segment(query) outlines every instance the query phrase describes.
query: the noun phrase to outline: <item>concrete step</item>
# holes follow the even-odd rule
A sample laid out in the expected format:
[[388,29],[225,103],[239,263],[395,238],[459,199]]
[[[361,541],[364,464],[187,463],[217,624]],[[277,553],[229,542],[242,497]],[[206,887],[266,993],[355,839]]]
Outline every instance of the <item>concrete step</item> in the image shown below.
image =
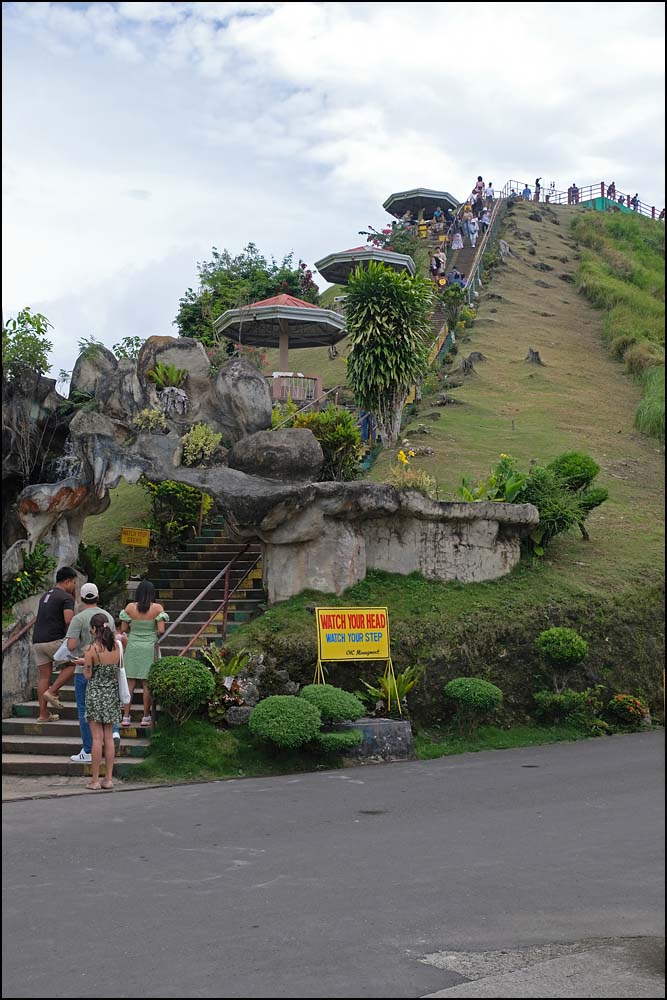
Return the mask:
[[[162,564],[159,573],[153,575],[156,584],[161,580],[182,578],[186,576],[191,579],[196,578],[205,581],[204,585],[214,580],[224,567],[224,563],[213,562],[209,564],[189,562],[180,562],[171,564]],[[252,561],[242,561],[229,572],[230,581],[236,582],[253,572],[255,568]],[[220,581],[224,585],[224,574]]]
[[[72,719],[64,719],[46,724],[38,722],[32,718],[12,717],[2,720],[2,734],[13,736],[23,735],[30,736],[65,736],[72,739],[79,738],[80,733],[78,720]],[[121,729],[122,740],[132,740],[150,738],[151,728],[134,725]]]
[[[50,730],[48,736],[20,735],[21,736],[3,735],[2,742],[2,752],[10,754],[47,755],[71,755],[77,753],[81,750],[81,740],[78,734],[74,737],[51,734]],[[120,746],[116,740],[116,757],[142,757],[146,755],[150,740],[146,739],[123,740],[121,735]]]
[[[36,719],[39,713],[39,705],[37,700],[33,700],[14,705],[13,710],[14,716],[24,718],[31,718]],[[59,715],[59,720],[78,719],[77,709],[75,703],[65,703],[63,709],[56,710],[52,710],[53,714]],[[143,715],[143,709],[141,703],[137,704],[132,704],[130,710],[130,716],[138,722]],[[53,723],[41,723],[42,725],[47,727]]]
[[[263,591],[259,587],[252,590],[248,589],[240,590],[235,593],[230,603],[237,606],[241,603],[249,601],[254,604],[261,603],[264,599]],[[183,599],[170,599],[169,604],[169,609],[170,617],[174,620],[181,612],[185,611],[191,602]],[[222,600],[210,600],[206,597],[196,605],[196,611],[210,614],[217,610],[222,602]]]
[[[56,693],[57,695],[64,704],[76,704],[75,693],[75,688],[71,685],[63,685]],[[142,704],[141,688],[137,686],[134,691],[132,700],[133,704]],[[37,700],[37,688],[31,688],[31,698],[33,701]]]
[[[91,764],[74,762],[70,761],[68,756],[27,754],[19,753],[2,753],[2,774],[25,775],[62,775],[86,777],[91,775]],[[131,773],[132,768],[141,763],[141,757],[123,757],[114,764],[114,776],[123,777]],[[101,777],[106,773],[103,761],[100,771]]]
[[[179,615],[171,614],[171,603],[179,601],[184,602],[181,610],[185,610],[188,605],[198,597],[201,592],[202,587],[197,589],[185,585],[188,581],[179,581],[172,586],[162,586],[159,591],[160,600],[165,602],[168,611],[172,620]],[[218,604],[222,603],[225,598],[224,591],[219,591],[214,589],[207,594],[206,599],[210,598],[217,601]],[[257,586],[258,595],[264,591]]]

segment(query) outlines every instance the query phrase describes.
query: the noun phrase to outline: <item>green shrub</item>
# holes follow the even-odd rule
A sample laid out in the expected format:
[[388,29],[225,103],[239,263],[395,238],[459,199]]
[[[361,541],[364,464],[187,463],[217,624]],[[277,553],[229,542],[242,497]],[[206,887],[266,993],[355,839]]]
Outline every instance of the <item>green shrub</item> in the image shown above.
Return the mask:
[[146,433],[151,433],[155,431],[164,431],[168,428],[165,417],[161,410],[146,408],[137,415],[133,422],[134,426],[140,431]]
[[353,695],[335,686],[327,684],[305,686],[300,692],[300,697],[305,699],[319,710],[323,724],[327,725],[338,722],[353,721],[363,716],[365,711],[363,704]]
[[128,576],[128,567],[115,556],[108,558],[103,558],[101,549],[97,546],[80,543],[78,553],[77,564],[81,572],[87,576],[88,580],[97,586],[99,593],[99,604],[103,607],[110,605],[120,597],[124,597]]
[[201,662],[186,657],[168,656],[154,662],[149,671],[148,685],[155,700],[164,711],[179,725],[183,724],[191,715],[211,698],[215,685],[213,675]]
[[533,696],[536,705],[535,714],[539,718],[549,722],[560,723],[568,721],[588,723],[595,719],[602,706],[601,692],[604,687],[600,685],[595,688],[589,688],[581,692],[566,688],[559,693],[546,690],[536,692]]
[[633,729],[641,728],[644,721],[648,714],[648,707],[640,698],[624,693],[619,693],[612,698],[608,705],[608,711],[618,723],[625,727]]
[[18,312],[16,318],[10,317],[2,328],[2,373],[3,381],[11,381],[27,374],[33,377],[47,373],[51,367],[48,361],[48,357],[53,348],[52,342],[47,337],[48,329],[53,326],[42,313],[34,313],[27,307]]
[[588,644],[574,629],[566,627],[553,627],[541,632],[535,640],[536,647],[545,658],[553,670],[554,684],[554,690],[561,694],[565,686],[565,675],[583,661],[588,653]]
[[213,506],[213,500],[211,496],[191,486],[167,480],[161,483],[155,483],[142,479],[142,485],[148,495],[151,505],[147,526],[153,533],[152,541],[159,547],[172,546],[180,542],[186,535],[195,533],[198,527],[202,494],[204,498],[203,515],[203,524],[206,522]]
[[527,475],[517,471],[514,460],[510,455],[502,453],[499,457],[499,461],[491,471],[488,478],[474,484],[469,477],[463,478],[462,483],[457,492],[458,496],[466,502],[494,501],[499,502],[518,502],[518,498],[527,481]]
[[183,450],[183,465],[202,467],[209,463],[222,439],[222,433],[216,433],[206,424],[202,422],[194,425],[182,438]]
[[629,372],[634,375],[640,377],[650,368],[657,365],[664,364],[664,354],[655,346],[647,341],[642,341],[631,346],[626,352],[624,356],[624,361]]
[[280,427],[283,428],[294,426],[294,418],[299,408],[289,395],[284,404],[278,403],[273,407],[271,415],[271,422],[272,428]]
[[50,555],[45,542],[37,542],[32,552],[23,551],[23,567],[16,575],[3,581],[2,586],[2,607],[9,610],[18,602],[39,593],[46,588],[57,561]]
[[489,682],[479,678],[469,677],[460,677],[452,680],[444,688],[445,697],[456,705],[456,717],[459,727],[463,732],[472,733],[483,719],[501,707],[503,698],[501,689]]
[[465,328],[468,328],[472,326],[476,318],[476,312],[474,308],[470,306],[465,306],[461,309],[458,322],[462,322]]
[[438,493],[438,485],[436,479],[426,471],[407,465],[393,465],[390,469],[385,481],[389,485],[397,489],[410,489],[415,490],[430,499],[437,499]]
[[374,686],[361,680],[366,690],[361,696],[367,701],[372,701],[373,703],[382,702],[386,705],[391,704],[392,712],[397,712],[396,695],[403,709],[407,708],[407,695],[416,685],[422,677],[424,668],[420,666],[414,665],[395,675],[395,688],[390,677],[385,673],[378,678]]
[[626,353],[630,347],[637,343],[637,338],[630,334],[621,334],[615,337],[610,346],[610,351],[613,357],[619,361],[623,361]]
[[125,336],[118,344],[114,344],[112,350],[115,355],[118,359],[127,359],[136,360],[145,342],[144,338],[137,336]]
[[600,471],[599,465],[589,456],[583,453],[573,451],[564,453],[559,456],[547,465],[547,469],[555,473],[564,482],[568,489],[575,492],[587,488]]
[[635,415],[635,425],[640,432],[655,437],[661,441],[665,440],[665,370],[663,365],[650,368],[643,375],[644,395],[637,408]]
[[567,531],[583,522],[585,513],[579,498],[566,487],[555,473],[548,469],[536,466],[531,471],[515,502],[530,503],[537,508],[540,518],[539,527],[529,536],[536,555],[542,555],[547,545],[559,534]]
[[326,753],[341,753],[353,748],[361,743],[363,739],[363,733],[358,730],[348,730],[350,731],[321,733],[315,739],[317,745],[320,750]]
[[249,729],[257,738],[274,744],[282,749],[296,749],[316,739],[320,731],[321,717],[317,708],[305,699],[287,695],[274,695],[258,703],[249,718]]
[[320,477],[320,481],[348,481],[356,479],[359,474],[359,463],[361,448],[361,432],[355,417],[348,409],[329,404],[325,410],[304,412],[297,415],[293,423],[293,427],[310,429],[321,445],[324,456],[324,463]]
[[186,380],[188,375],[187,369],[179,369],[176,365],[172,364],[166,365],[161,362],[157,362],[156,367],[147,372],[147,377],[153,381],[159,391],[169,387],[180,388]]

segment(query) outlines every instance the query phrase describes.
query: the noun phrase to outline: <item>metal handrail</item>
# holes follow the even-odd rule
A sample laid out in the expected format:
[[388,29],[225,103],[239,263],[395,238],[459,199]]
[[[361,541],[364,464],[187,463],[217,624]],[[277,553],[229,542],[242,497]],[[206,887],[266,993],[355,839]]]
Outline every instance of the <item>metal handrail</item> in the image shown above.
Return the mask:
[[231,592],[228,592],[229,574],[225,576],[225,597],[219,606],[211,615],[207,621],[181,651],[178,655],[185,656],[197,640],[205,631],[221,611],[223,612],[222,637],[223,641],[226,637],[228,605],[234,595],[241,587],[242,583],[246,580],[248,576],[261,560],[261,553],[251,565],[245,575],[236,585]]
[[154,647],[154,653],[156,660],[158,657],[160,645],[166,638],[186,617],[202,599],[215,585],[234,565],[248,549],[250,542],[247,542],[243,547],[233,558],[213,579],[163,633],[156,640]]
[[297,414],[319,402],[331,393],[336,392],[347,387],[344,385],[339,385],[323,393],[319,396],[312,400],[307,401],[304,405],[288,416],[278,424],[272,426],[271,430],[276,430],[293,419]]
[[33,627],[37,620],[37,616],[35,616],[24,626],[18,631],[11,635],[2,646],[2,655],[31,628]]
[[479,243],[466,286],[468,302],[470,305],[471,295],[475,293],[475,286],[480,280],[480,271],[482,268],[482,260],[488,246],[496,229],[500,216],[502,202],[500,198],[494,201],[493,208],[488,229]]
[[[541,186],[539,199],[535,199],[534,185],[523,181],[509,180],[500,193],[500,198],[509,198],[513,189],[517,198],[521,198],[521,190],[527,186],[531,191],[531,201],[537,201],[554,205],[580,204],[588,200],[608,197],[606,193],[608,186],[604,181],[578,188],[577,202],[570,202],[566,191]],[[656,219],[656,208],[638,200],[637,214]],[[628,208],[634,211],[631,202],[631,196],[615,188],[614,198],[609,200],[615,204],[619,203],[618,198],[623,197]]]

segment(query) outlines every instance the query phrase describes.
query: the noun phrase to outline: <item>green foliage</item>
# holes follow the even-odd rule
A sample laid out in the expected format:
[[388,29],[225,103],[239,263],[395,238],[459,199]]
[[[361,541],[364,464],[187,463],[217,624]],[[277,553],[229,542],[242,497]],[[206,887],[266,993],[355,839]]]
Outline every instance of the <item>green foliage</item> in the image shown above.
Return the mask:
[[78,340],[79,357],[89,360],[94,360],[99,354],[101,349],[104,348],[104,344],[96,339],[93,335],[89,335]]
[[556,474],[548,469],[537,466],[531,469],[525,484],[515,502],[529,503],[536,507],[539,513],[540,521],[538,528],[531,534],[529,541],[536,555],[543,555],[545,548],[556,536],[584,522],[586,513],[578,496],[567,489]]
[[[142,479],[142,485],[150,499],[151,505],[147,526],[154,533],[152,541],[161,546],[179,543],[187,534],[194,534],[198,527],[202,492],[194,487],[168,480],[161,483],[155,483]],[[203,524],[213,508],[213,498],[204,492]]]
[[204,662],[211,670],[214,678],[214,689],[209,699],[208,706],[208,716],[211,722],[218,724],[223,720],[227,709],[230,705],[244,705],[244,700],[239,691],[238,684],[234,681],[229,682],[229,678],[234,678],[247,667],[250,656],[249,652],[244,649],[230,655],[215,644],[211,643],[198,651],[198,658]]
[[426,471],[415,468],[408,464],[396,464],[391,467],[385,481],[389,485],[399,489],[412,489],[431,499],[438,499],[438,485],[436,479]]
[[630,346],[626,351],[624,355],[624,359],[627,370],[634,376],[640,379],[649,370],[655,366],[660,366],[664,365],[664,351],[650,342],[646,341],[641,341]]
[[359,405],[376,415],[384,444],[391,445],[397,440],[403,407],[410,388],[421,381],[428,370],[428,356],[431,337],[430,318],[433,295],[430,282],[425,278],[395,271],[383,264],[370,262],[367,268],[358,268],[350,278],[346,303],[346,321],[350,346],[347,363],[348,382]]
[[470,478],[464,477],[457,493],[462,500],[469,502],[486,501],[507,502],[511,503],[516,502],[527,481],[527,476],[517,471],[514,460],[510,455],[500,454],[500,460],[492,470],[488,478],[480,481],[474,486]]
[[23,551],[23,567],[16,575],[3,581],[2,586],[2,604],[4,609],[10,609],[19,601],[39,593],[46,588],[56,564],[55,559],[50,556],[45,542],[40,541],[36,543],[32,552]]
[[46,334],[52,325],[42,313],[33,313],[28,306],[18,312],[17,317],[10,317],[2,329],[2,373],[3,381],[12,381],[18,377],[27,375],[40,376],[50,371],[51,366],[48,362],[48,356],[54,347]]
[[104,558],[100,548],[94,545],[86,545],[82,542],[79,546],[77,563],[80,570],[87,577],[89,581],[97,586],[99,593],[99,605],[105,608],[113,603],[125,590],[128,577],[128,567],[116,557]]
[[63,416],[67,416],[75,412],[98,412],[99,408],[99,401],[92,392],[84,390],[73,390],[70,395],[69,398],[61,403],[58,408],[59,413]]
[[396,696],[401,706],[405,707],[408,693],[417,685],[423,674],[424,670],[421,666],[414,665],[401,672],[395,674],[395,688],[392,679],[385,674],[378,677],[374,685],[361,680],[366,690],[363,695],[367,700],[383,702],[385,706],[390,704],[393,712],[397,711],[396,702]]
[[617,722],[626,728],[637,729],[641,728],[644,720],[648,714],[648,706],[640,698],[624,693],[619,693],[612,698],[607,707],[608,711]]
[[575,722],[586,723],[595,720],[602,708],[602,693],[604,689],[603,685],[598,685],[594,688],[588,688],[580,692],[567,688],[559,692],[544,690],[536,692],[533,696],[535,704],[535,713],[538,718],[545,721],[558,724],[565,722]]
[[564,482],[568,489],[575,492],[589,487],[592,481],[600,471],[599,465],[588,455],[573,451],[561,454],[546,467],[553,472]]
[[260,371],[264,370],[267,360],[267,356],[265,351],[251,345],[244,345],[238,342],[235,346],[233,356],[245,361]]
[[319,749],[326,753],[342,753],[359,745],[363,739],[363,733],[358,730],[351,730],[342,732],[326,732],[320,733],[314,738]]
[[278,403],[272,408],[271,420],[272,428],[283,427],[294,427],[294,418],[299,408],[296,403],[295,404],[289,395],[284,404]]
[[212,673],[201,663],[191,658],[176,656],[168,656],[154,662],[149,670],[148,683],[151,692],[160,709],[164,711],[180,726],[187,721],[193,713],[209,700],[214,691],[215,683]]
[[141,411],[136,417],[133,422],[134,426],[140,431],[146,433],[151,433],[155,431],[166,431],[167,427],[165,416],[160,410],[147,408]]
[[352,694],[332,685],[326,684],[308,685],[301,689],[299,696],[305,699],[319,710],[323,724],[327,725],[338,722],[349,721],[354,721],[363,716],[365,711],[363,704]]
[[196,424],[182,437],[183,451],[183,465],[202,467],[209,464],[222,439],[222,434],[214,432],[207,424],[201,422]]
[[227,250],[220,251],[212,247],[212,260],[198,263],[199,287],[197,291],[189,288],[180,300],[175,322],[180,336],[192,337],[212,347],[217,342],[212,323],[226,310],[248,304],[282,293],[293,295],[316,304],[318,300],[318,291],[305,268],[295,267],[292,253],[278,261],[264,257],[253,243],[249,243],[240,254],[234,256]]
[[437,296],[443,309],[448,328],[453,330],[461,318],[467,303],[467,298],[466,291],[458,285],[447,285]]
[[462,732],[472,733],[484,718],[501,707],[503,699],[502,690],[495,685],[480,678],[470,677],[458,677],[449,682],[444,689],[445,698],[453,702],[456,707],[456,717],[459,727]]
[[650,368],[643,377],[644,395],[637,408],[635,415],[635,425],[641,432],[657,438],[664,443],[665,437],[665,371],[664,366]]
[[321,481],[352,481],[359,475],[359,461],[361,449],[361,432],[353,414],[348,410],[330,403],[324,410],[299,413],[293,421],[293,427],[310,429],[321,445],[324,456],[324,463],[320,477]]
[[305,699],[287,695],[275,695],[262,700],[254,709],[249,720],[249,728],[252,734],[261,740],[270,742],[282,749],[296,749],[316,739],[319,733],[321,722],[321,716],[317,708]]
[[588,653],[588,644],[574,629],[567,627],[553,627],[540,633],[535,641],[535,646],[553,669],[554,683],[554,689],[558,694],[564,690],[565,682],[565,675],[581,663]]
[[186,369],[180,369],[174,364],[165,364],[161,362],[157,362],[155,368],[147,372],[147,377],[153,381],[159,391],[169,387],[180,388],[184,383],[187,378],[188,373]]
[[463,324],[465,328],[470,328],[473,324],[476,318],[476,312],[474,308],[470,306],[464,305],[459,314],[458,322]]
[[144,338],[137,336],[126,336],[117,344],[113,345],[112,351],[118,359],[127,359],[136,360],[144,343]]

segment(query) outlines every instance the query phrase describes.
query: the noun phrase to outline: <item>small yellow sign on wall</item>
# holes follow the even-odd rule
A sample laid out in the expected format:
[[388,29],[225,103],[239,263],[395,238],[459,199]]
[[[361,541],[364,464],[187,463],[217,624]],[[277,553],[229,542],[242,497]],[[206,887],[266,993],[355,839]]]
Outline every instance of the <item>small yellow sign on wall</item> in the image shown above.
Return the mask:
[[120,538],[121,544],[137,547],[148,547],[150,544],[150,535],[151,533],[149,529],[142,529],[125,527],[121,527],[121,534]]
[[320,661],[365,660],[390,660],[388,617],[387,608],[330,608],[316,607],[317,632],[318,636],[318,657]]

